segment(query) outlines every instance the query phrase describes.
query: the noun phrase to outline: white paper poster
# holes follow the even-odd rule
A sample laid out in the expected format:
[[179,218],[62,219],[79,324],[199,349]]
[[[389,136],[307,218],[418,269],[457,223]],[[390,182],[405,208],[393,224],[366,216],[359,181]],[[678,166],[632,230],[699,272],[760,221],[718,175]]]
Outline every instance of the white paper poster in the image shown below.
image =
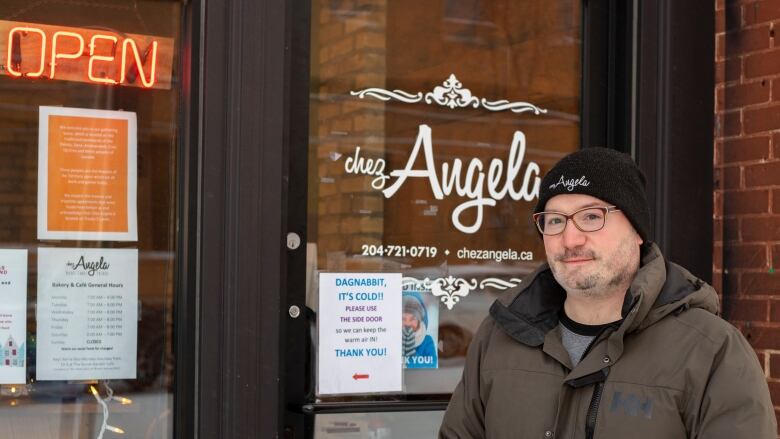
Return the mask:
[[27,323],[27,249],[0,249],[0,342],[4,343],[0,351],[0,384],[22,384],[26,382],[26,345]]
[[42,106],[39,110],[38,228],[38,239],[98,240],[137,241],[137,165],[137,125],[136,114],[132,112]]
[[401,318],[402,290],[400,273],[321,273],[319,281],[318,347],[318,394],[371,393],[401,391],[404,359],[401,347]]
[[138,249],[64,248],[38,248],[38,277],[36,375],[38,380],[134,379],[136,375],[137,323],[138,301]]

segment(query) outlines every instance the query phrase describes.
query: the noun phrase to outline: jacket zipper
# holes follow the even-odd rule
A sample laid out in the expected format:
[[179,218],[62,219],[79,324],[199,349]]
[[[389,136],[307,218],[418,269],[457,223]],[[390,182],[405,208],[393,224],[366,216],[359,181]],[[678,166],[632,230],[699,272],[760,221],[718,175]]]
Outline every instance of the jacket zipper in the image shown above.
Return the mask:
[[595,384],[593,395],[589,406],[586,418],[586,439],[593,439],[594,435],[595,425],[599,407],[603,391],[604,383],[603,381]]

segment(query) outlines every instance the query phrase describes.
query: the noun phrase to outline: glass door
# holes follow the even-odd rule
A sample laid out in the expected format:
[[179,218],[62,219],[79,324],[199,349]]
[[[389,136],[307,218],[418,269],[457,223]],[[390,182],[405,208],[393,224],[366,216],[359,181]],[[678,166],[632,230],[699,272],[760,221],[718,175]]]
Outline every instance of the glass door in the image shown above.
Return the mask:
[[101,0],[78,2],[6,0],[0,3],[0,175],[0,341],[0,437],[16,439],[105,438],[113,437],[172,438],[174,393],[173,313],[177,267],[177,203],[180,103],[179,49],[181,42],[183,1]]
[[[435,437],[447,399],[460,378],[469,342],[498,294],[518,286],[521,278],[544,260],[543,246],[530,219],[543,174],[561,157],[579,148],[582,66],[582,14],[580,1],[377,1],[316,1],[312,3],[309,117],[306,304],[311,311],[311,374],[309,410],[315,414],[314,437]],[[344,288],[347,279],[382,279],[394,286],[383,291],[396,299],[337,304],[345,294],[360,292],[358,287]],[[394,360],[375,367],[368,356],[384,347],[399,359],[400,381],[387,391],[389,378],[361,388],[350,381],[371,380],[371,373],[396,374]],[[429,412],[414,411],[417,405]]]

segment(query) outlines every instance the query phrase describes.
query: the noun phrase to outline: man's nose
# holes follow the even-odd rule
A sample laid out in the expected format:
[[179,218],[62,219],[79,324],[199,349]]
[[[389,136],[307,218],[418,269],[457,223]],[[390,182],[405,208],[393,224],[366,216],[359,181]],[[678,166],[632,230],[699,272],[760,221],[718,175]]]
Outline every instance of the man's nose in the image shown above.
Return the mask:
[[562,234],[562,244],[567,248],[573,248],[578,247],[584,244],[586,240],[585,233],[579,230],[575,225],[572,219],[568,219],[566,226]]

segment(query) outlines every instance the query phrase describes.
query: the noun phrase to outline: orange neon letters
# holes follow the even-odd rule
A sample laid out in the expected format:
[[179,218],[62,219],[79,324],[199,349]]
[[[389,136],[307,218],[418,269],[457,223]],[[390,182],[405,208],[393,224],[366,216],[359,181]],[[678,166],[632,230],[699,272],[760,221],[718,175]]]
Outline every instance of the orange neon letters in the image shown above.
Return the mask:
[[116,36],[97,34],[91,38],[89,46],[90,46],[90,55],[88,67],[88,78],[92,81],[101,83],[116,84],[116,80],[110,78],[94,76],[93,71],[93,67],[94,61],[114,61],[115,57],[114,55],[108,56],[101,56],[95,55],[96,47],[96,40],[107,40],[112,42],[111,49],[112,47],[112,54],[118,40]]
[[[58,31],[54,33],[52,40],[52,46],[50,64],[51,62],[50,78],[53,79],[55,74],[56,61],[58,58],[69,59],[76,59],[83,55],[84,47],[84,40],[82,36],[74,32],[64,31]],[[79,42],[79,50],[70,54],[64,54],[57,53],[57,39],[62,36],[66,36],[68,37],[77,38]]]
[[[120,83],[124,83],[126,76],[126,69],[127,47],[132,45],[132,50],[138,71],[138,75],[141,79],[143,86],[148,88],[153,86],[155,81],[155,74],[157,51],[158,42],[153,40],[151,47],[150,77],[149,80],[145,78],[142,61],[135,41],[131,39],[126,39],[123,43],[121,68]],[[148,55],[148,48],[144,55]]]
[[[6,71],[11,76],[32,78],[41,77],[49,66],[49,79],[79,80],[74,75],[84,75],[83,69],[86,63],[86,78],[88,82],[107,84],[122,84],[135,83],[136,78],[140,78],[140,84],[133,84],[146,88],[154,87],[157,81],[158,41],[154,38],[145,49],[139,49],[137,42],[129,36],[120,41],[121,37],[87,30],[83,34],[68,30],[47,30],[50,26],[41,28],[26,26],[17,26],[11,28],[8,34],[7,46]],[[30,51],[37,57],[36,48],[41,52],[38,71],[23,71],[21,63],[23,54],[25,70],[30,67]],[[63,60],[74,60],[82,70],[70,68],[58,71],[57,66]],[[31,34],[40,35],[40,44],[36,46],[35,41],[22,41]],[[89,38],[88,62],[84,63],[80,58],[85,55],[85,38]],[[47,51],[47,38],[51,38],[51,48]],[[127,72],[132,69],[134,61],[137,74]],[[116,52],[121,43],[121,54]],[[119,79],[115,73],[119,68]],[[121,55],[121,61],[117,59],[117,55]],[[18,38],[14,45],[14,37]],[[130,55],[132,59],[128,62]]]
[[46,39],[46,35],[41,29],[29,27],[14,27],[9,31],[8,38],[8,45],[6,65],[7,71],[13,76],[17,77],[22,76],[22,71],[15,71],[13,67],[12,51],[13,45],[12,43],[13,39],[13,35],[17,32],[33,32],[41,35],[40,68],[37,72],[25,74],[28,77],[38,77],[42,75],[45,69],[45,59]]

